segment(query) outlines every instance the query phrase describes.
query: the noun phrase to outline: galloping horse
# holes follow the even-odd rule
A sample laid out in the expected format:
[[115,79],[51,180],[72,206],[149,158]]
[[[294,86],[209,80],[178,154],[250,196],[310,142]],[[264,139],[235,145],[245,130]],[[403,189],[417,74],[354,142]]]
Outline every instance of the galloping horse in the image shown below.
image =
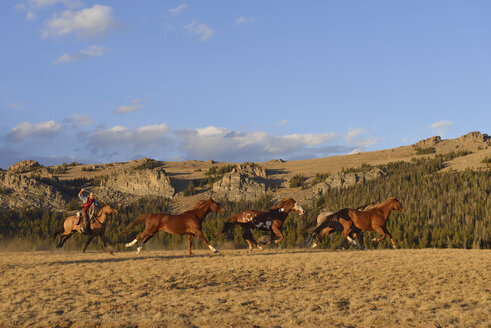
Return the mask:
[[[387,236],[391,239],[393,248],[396,248],[395,242],[391,235],[388,231],[386,227],[387,220],[389,215],[392,210],[403,212],[402,206],[396,198],[392,197],[377,205],[375,205],[364,211],[360,211],[347,208],[341,210],[331,215],[330,218],[337,218],[340,224],[343,228],[342,234],[346,238],[351,241],[350,234],[357,229],[362,232],[367,231],[375,231],[381,234],[383,237],[371,239],[375,242],[379,242]],[[314,229],[309,238],[310,241],[321,231],[327,227],[330,226],[331,220],[328,220],[323,223]],[[360,248],[364,249],[362,237],[360,238],[361,234],[357,233],[358,240],[360,244]],[[338,230],[339,226],[334,229]]]
[[304,211],[300,205],[292,198],[285,198],[277,206],[273,206],[268,211],[246,210],[225,220],[224,226],[222,230],[222,234],[226,232],[231,228],[233,224],[238,224],[244,230],[243,237],[248,244],[251,251],[254,244],[260,249],[262,249],[261,245],[253,239],[252,229],[257,229],[271,232],[271,240],[265,244],[270,244],[276,236],[280,238],[274,241],[276,245],[281,242],[284,237],[281,230],[283,224],[290,211],[294,211],[303,216]]
[[142,214],[132,221],[129,224],[120,234],[126,233],[133,225],[140,223],[145,222],[145,229],[131,242],[124,245],[130,247],[137,243],[139,240],[143,239],[142,244],[137,249],[137,255],[142,249],[144,244],[150,239],[159,231],[164,231],[172,234],[179,235],[188,234],[188,254],[192,256],[191,245],[195,235],[199,238],[215,253],[219,252],[212,246],[211,246],[202,233],[202,221],[210,211],[222,213],[226,210],[211,198],[208,200],[200,200],[193,208],[178,215],[173,215],[165,213],[150,213]]
[[[317,236],[317,240],[312,244],[311,248],[317,248],[319,239],[324,238],[333,232],[336,231],[342,232],[344,230],[343,226],[339,222],[337,217],[332,215],[336,213],[333,211],[325,211],[327,212],[322,212],[318,215],[316,220],[317,224],[314,229],[318,227],[326,221],[331,220],[332,222],[326,223],[327,227],[322,230]],[[356,210],[366,210],[370,208],[376,204],[372,202],[365,205],[356,208]],[[349,237],[350,237],[351,241],[353,237],[357,238],[358,234],[362,234],[362,232],[355,228],[352,232]],[[343,243],[344,242],[350,239],[344,239]],[[336,248],[340,247],[342,245],[338,245]],[[357,246],[356,242],[352,241],[356,244]],[[336,219],[335,221],[332,219]],[[363,237],[361,237],[361,235],[359,239]],[[310,243],[310,241],[307,242]]]
[[[102,243],[103,248],[113,256],[113,252],[106,246],[106,240],[104,234],[106,228],[106,224],[107,216],[113,214],[118,215],[118,210],[112,207],[108,203],[103,203],[105,204],[99,211],[90,224],[90,233],[88,234],[88,238],[83,248],[82,252],[84,252],[95,236],[99,236]],[[65,220],[62,228],[54,233],[53,240],[61,233],[62,233],[60,240],[57,246],[59,248],[63,246],[66,241],[76,232],[82,233],[82,227],[81,222],[78,224],[75,223],[81,220],[76,216],[68,216]]]

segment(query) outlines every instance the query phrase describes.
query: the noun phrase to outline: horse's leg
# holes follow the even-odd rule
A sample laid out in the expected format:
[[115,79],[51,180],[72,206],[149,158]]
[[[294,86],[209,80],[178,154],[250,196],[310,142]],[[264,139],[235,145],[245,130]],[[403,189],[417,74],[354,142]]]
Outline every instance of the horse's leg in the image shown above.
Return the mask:
[[218,250],[217,250],[210,244],[209,243],[206,239],[202,232],[202,231],[197,229],[195,232],[193,232],[199,239],[209,247],[209,249],[213,251],[213,253],[218,253]]
[[388,231],[386,227],[382,227],[386,235],[390,238],[392,245],[393,248],[396,249],[396,246],[395,241],[392,236]]
[[102,245],[106,252],[107,252],[112,255],[114,255],[114,254],[111,249],[107,246],[106,241],[106,239],[104,235],[102,234],[100,235],[99,236],[99,237],[101,241]]
[[[272,231],[275,235],[279,237],[279,239],[277,239],[273,242],[276,244],[278,244],[284,239],[284,235],[281,232],[279,228],[273,224],[272,227]],[[273,234],[272,235],[273,237]]]
[[190,234],[189,236],[188,234],[188,255],[192,255],[191,249],[193,238],[194,240],[194,235]]
[[85,253],[86,250],[88,246],[91,242],[95,236],[93,235],[89,235],[87,240],[83,248],[82,252]]
[[139,254],[142,250],[145,243],[152,238],[155,234],[150,234],[152,235],[148,235],[144,237],[142,242],[141,246],[137,247],[137,253],[135,254]]
[[253,249],[253,245],[256,245],[257,248],[261,250],[263,249],[261,245],[255,240],[252,233],[252,229],[245,229],[244,232],[243,237],[249,245],[249,249],[251,250]]
[[60,238],[59,245],[58,243],[57,248],[61,248],[64,244],[71,236],[74,232],[72,232],[68,234],[62,234]]
[[359,231],[361,232],[356,233],[357,238],[359,247],[360,249],[365,250],[365,248],[363,240],[363,232]]
[[315,248],[318,246],[319,240],[320,240],[328,236],[333,232],[336,231],[334,228],[330,227],[327,227],[321,231],[317,237],[317,240],[312,244],[311,248]]
[[372,241],[377,242],[377,243],[384,239],[386,236],[386,234],[383,228],[379,226],[377,227],[375,227],[374,230],[375,231],[382,235],[381,237],[377,239],[378,238],[373,238]]
[[137,235],[135,239],[131,242],[125,244],[125,247],[130,247],[134,245],[140,240],[145,238],[152,233],[147,232],[146,229],[144,231]]

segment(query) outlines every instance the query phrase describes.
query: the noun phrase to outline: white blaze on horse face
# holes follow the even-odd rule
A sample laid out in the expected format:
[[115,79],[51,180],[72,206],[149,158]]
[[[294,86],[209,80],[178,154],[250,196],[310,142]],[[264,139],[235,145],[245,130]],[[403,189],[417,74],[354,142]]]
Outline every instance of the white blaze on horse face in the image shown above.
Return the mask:
[[132,242],[125,244],[125,247],[130,247],[137,243],[137,239],[133,240]]
[[303,215],[304,213],[304,211],[302,207],[297,203],[295,203],[294,210],[298,211],[300,215]]

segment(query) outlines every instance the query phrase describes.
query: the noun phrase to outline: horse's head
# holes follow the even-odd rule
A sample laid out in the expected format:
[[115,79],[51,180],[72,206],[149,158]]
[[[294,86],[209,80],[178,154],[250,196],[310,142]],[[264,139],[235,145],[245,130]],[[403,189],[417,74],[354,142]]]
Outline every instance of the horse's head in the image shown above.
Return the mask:
[[392,205],[393,210],[396,210],[400,212],[403,212],[404,210],[400,202],[394,197],[393,199],[392,197],[392,201],[393,205]]
[[294,199],[290,198],[284,198],[277,206],[270,208],[273,209],[280,209],[285,212],[287,213],[290,211],[294,211],[301,215],[305,214],[303,209]]
[[105,213],[107,215],[117,215],[119,213],[117,209],[112,207],[111,205],[105,202],[104,201],[104,205],[101,210],[105,212],[102,213]]
[[217,202],[216,202],[210,197],[211,198],[207,201],[210,203],[209,207],[212,212],[224,213],[225,211],[224,207],[222,206]]

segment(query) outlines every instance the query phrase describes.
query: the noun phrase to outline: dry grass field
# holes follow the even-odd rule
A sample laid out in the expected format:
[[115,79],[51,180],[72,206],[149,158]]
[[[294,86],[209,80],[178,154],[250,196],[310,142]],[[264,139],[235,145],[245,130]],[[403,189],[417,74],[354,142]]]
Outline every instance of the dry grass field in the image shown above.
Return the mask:
[[114,257],[102,252],[77,253],[60,251],[18,252],[0,252],[0,327],[212,327],[476,327],[491,327],[491,250],[432,249],[416,250],[333,251],[300,249],[268,250],[225,250],[218,254],[196,249],[194,256],[188,257],[184,251],[145,251],[139,256],[129,252],[117,253]]

